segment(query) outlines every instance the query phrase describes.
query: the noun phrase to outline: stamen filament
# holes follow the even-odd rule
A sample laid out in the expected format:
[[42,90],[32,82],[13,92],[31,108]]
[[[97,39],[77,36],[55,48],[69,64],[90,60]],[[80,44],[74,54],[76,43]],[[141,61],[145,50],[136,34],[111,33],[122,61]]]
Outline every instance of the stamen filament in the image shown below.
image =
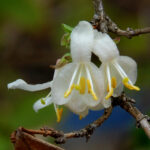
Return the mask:
[[132,82],[128,77],[127,75],[119,64],[115,62],[114,65],[115,67],[118,71],[123,79],[123,81],[122,81],[125,87],[131,90],[135,90],[138,91],[141,89],[137,86],[134,86]]
[[73,74],[70,84],[68,89],[64,94],[64,98],[66,98],[70,95],[72,91],[75,86],[73,83],[76,76],[77,72],[79,69],[79,65],[77,65],[74,73]]
[[[129,76],[127,76],[127,75],[120,65],[116,62],[114,62],[114,65],[117,70],[120,74],[123,79]],[[130,79],[129,79],[128,83],[129,81],[129,84],[133,85]]]
[[107,100],[112,96],[114,91],[113,88],[116,88],[117,82],[116,83],[116,78],[112,77],[112,80],[111,77],[109,65],[106,66],[106,70],[108,81],[107,92],[108,92],[105,98]]
[[107,101],[113,94],[113,88],[111,88],[111,89],[108,93],[105,98]]
[[[112,88],[116,88],[117,84],[117,81],[115,77],[112,77],[111,82],[111,84]],[[107,92],[109,92],[109,85],[107,85]]]
[[64,93],[64,98],[66,98],[70,95],[72,91],[75,86],[73,83],[70,88]]
[[90,81],[91,80],[87,80],[88,92],[88,93],[92,95],[94,100],[98,100],[98,99],[95,93],[92,89],[92,87]]
[[111,88],[111,78],[109,65],[106,66],[106,70],[108,81],[108,85],[110,91]]

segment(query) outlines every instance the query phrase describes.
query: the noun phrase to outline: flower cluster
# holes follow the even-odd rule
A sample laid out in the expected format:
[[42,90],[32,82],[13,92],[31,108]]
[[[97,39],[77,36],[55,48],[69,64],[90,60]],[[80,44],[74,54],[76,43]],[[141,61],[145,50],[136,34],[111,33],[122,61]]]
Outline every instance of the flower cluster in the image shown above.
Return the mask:
[[[60,68],[55,69],[54,77],[52,81],[43,84],[31,85],[20,79],[8,84],[8,89],[20,89],[30,91],[36,91],[45,89],[50,87],[51,91],[46,97],[40,99],[35,103],[33,107],[35,111],[45,107],[53,103],[56,113],[58,123],[61,119],[63,109],[59,107],[64,105],[70,109],[73,112],[78,115],[80,119],[84,117],[88,114],[89,109],[94,110],[98,110],[110,107],[111,103],[111,96],[115,97],[120,95],[123,90],[123,86],[131,90],[135,90],[140,91],[139,87],[135,86],[134,83],[136,82],[137,74],[137,66],[135,61],[129,57],[125,56],[120,56],[118,49],[115,43],[108,34],[99,32],[93,28],[89,22],[85,21],[80,21],[78,25],[72,30],[70,37],[70,47],[72,62],[67,64]],[[97,67],[94,63],[91,62],[91,58],[92,52],[99,57],[99,59],[101,62],[101,66]]]

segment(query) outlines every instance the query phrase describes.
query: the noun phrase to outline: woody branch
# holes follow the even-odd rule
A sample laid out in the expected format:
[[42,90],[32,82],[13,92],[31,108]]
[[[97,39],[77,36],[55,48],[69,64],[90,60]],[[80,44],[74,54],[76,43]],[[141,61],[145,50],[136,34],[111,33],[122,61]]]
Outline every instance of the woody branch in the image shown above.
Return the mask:
[[96,25],[96,28],[102,32],[111,32],[115,34],[120,36],[124,36],[128,38],[131,38],[135,36],[139,36],[138,35],[150,33],[150,27],[142,28],[144,29],[133,29],[129,27],[125,30],[119,28],[117,24],[111,20],[109,16],[105,13],[103,5],[102,0],[93,0],[95,11],[95,13],[91,22],[95,27]]

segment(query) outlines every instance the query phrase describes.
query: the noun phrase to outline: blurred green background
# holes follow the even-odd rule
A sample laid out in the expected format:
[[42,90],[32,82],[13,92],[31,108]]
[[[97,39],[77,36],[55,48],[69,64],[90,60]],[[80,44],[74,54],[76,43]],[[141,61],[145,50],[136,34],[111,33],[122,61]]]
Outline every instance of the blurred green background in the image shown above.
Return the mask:
[[[65,23],[71,26],[75,26],[80,20],[91,20],[94,12],[92,2],[91,0],[75,0],[77,1],[68,0],[2,0],[0,2],[0,150],[11,150],[13,147],[9,139],[10,133],[20,126],[34,129],[39,128],[45,125],[53,127],[60,130],[69,127],[73,130],[72,119],[74,116],[67,111],[65,115],[63,115],[62,122],[58,126],[56,122],[56,118],[53,106],[48,107],[35,113],[32,108],[33,103],[39,98],[48,94],[49,90],[31,93],[29,92],[18,90],[7,90],[7,83],[11,82],[19,78],[23,79],[29,83],[42,83],[51,80],[53,75],[53,70],[48,66],[55,64],[56,60],[70,50],[60,46],[60,40],[63,34],[61,24]],[[63,146],[67,149],[77,149],[77,143],[79,150],[88,149],[86,150],[92,149],[97,150],[101,148],[104,150],[118,150],[122,149],[129,150],[150,150],[150,142],[141,129],[135,129],[134,120],[128,116],[125,119],[124,125],[120,124],[121,120],[119,120],[125,112],[118,110],[112,118],[110,122],[106,124],[105,133],[101,130],[93,135],[89,143],[85,143],[85,140],[72,140]],[[135,59],[138,64],[138,77],[137,84],[141,87],[140,93],[134,92],[128,94],[135,98],[136,98],[138,107],[145,113],[150,113],[150,104],[149,100],[150,94],[150,45],[150,35],[142,35],[129,40],[129,39],[122,37],[120,42],[118,45],[121,55],[127,55]],[[106,13],[122,28],[124,29],[129,26],[133,28],[141,28],[146,26],[150,26],[150,0],[105,0],[104,3]],[[80,122],[76,119],[77,126]],[[90,117],[87,117],[91,123]],[[115,130],[116,127],[120,129]],[[82,124],[84,120],[81,123]]]

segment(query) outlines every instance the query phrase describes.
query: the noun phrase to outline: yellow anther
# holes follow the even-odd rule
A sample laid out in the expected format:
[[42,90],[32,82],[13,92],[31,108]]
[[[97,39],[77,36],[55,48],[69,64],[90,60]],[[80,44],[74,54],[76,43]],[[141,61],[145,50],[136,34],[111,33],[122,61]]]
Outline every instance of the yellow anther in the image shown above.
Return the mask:
[[79,119],[82,120],[84,118],[80,115],[79,114]]
[[88,93],[92,92],[91,91],[91,84],[89,80],[87,80]]
[[80,89],[80,94],[84,94],[85,93],[86,83],[84,82],[86,82],[84,77],[82,77],[81,76],[79,85]]
[[107,101],[113,94],[113,88],[111,88],[111,89],[108,93],[105,98]]
[[88,93],[92,95],[94,100],[98,100],[98,99],[95,92],[93,90],[91,84],[89,80],[87,80],[88,92]]
[[107,92],[109,92],[109,85],[107,83]]
[[71,93],[73,89],[74,87],[75,89],[75,85],[73,83],[71,87],[70,88],[70,89],[67,90],[64,94],[64,98],[67,98]]
[[80,90],[80,86],[79,85],[75,85],[74,87],[76,90]]
[[140,91],[139,90],[141,89],[137,86],[135,86],[128,83],[129,79],[126,77],[125,77],[122,82],[123,82],[124,86],[129,89],[132,90]]
[[45,105],[45,103],[44,99],[41,99],[41,104]]
[[112,88],[116,88],[117,85],[117,81],[115,77],[112,77],[111,82],[111,84]]
[[[111,86],[112,88],[116,88],[117,84],[117,81],[115,77],[112,77],[111,82]],[[107,92],[109,92],[109,83],[107,86]]]
[[57,119],[58,124],[61,120],[63,109],[64,108],[60,108],[60,110],[58,107],[56,111]]

